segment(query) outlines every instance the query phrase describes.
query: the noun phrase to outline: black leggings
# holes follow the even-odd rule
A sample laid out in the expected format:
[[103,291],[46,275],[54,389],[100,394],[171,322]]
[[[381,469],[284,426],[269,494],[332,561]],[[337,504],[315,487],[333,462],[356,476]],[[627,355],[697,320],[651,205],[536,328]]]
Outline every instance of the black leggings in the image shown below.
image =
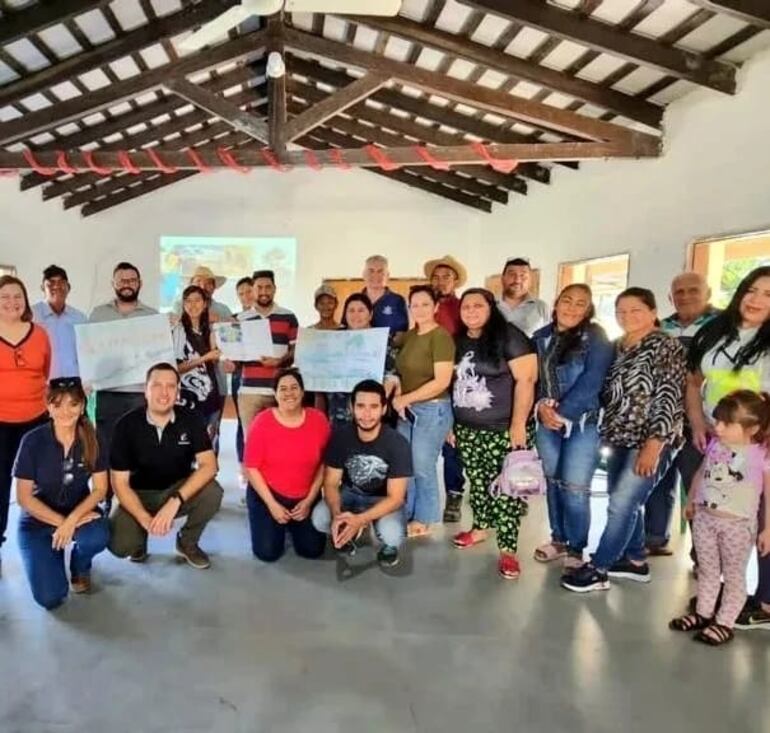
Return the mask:
[[48,418],[46,413],[30,421],[21,423],[10,423],[0,422],[0,547],[4,543],[8,520],[11,487],[13,478],[13,467],[20,443],[24,435],[32,429],[46,422]]

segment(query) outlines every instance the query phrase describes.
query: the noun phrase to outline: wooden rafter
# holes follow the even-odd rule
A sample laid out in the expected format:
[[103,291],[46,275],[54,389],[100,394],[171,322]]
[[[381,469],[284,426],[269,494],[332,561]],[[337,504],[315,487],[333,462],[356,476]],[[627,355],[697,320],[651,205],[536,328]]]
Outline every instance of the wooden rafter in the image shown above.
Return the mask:
[[227,98],[214,94],[183,78],[178,77],[166,80],[163,85],[171,92],[176,94],[197,107],[219,118],[235,129],[264,144],[270,144],[268,127],[266,123]]
[[716,12],[729,15],[750,24],[759,26],[770,30],[770,4],[765,0],[690,0],[695,4]]
[[500,16],[506,19],[520,22],[560,38],[575,41],[631,61],[638,62],[679,78],[723,92],[733,94],[736,90],[736,68],[728,63],[711,60],[701,55],[678,48],[664,45],[657,41],[638,34],[621,32],[612,26],[595,20],[579,17],[576,13],[558,8],[549,4],[532,0],[459,0],[465,4]]
[[[371,99],[385,106],[415,115],[431,121],[432,123],[468,133],[487,141],[503,143],[522,143],[533,142],[530,138],[515,132],[507,131],[503,127],[486,122],[458,112],[449,110],[413,97],[389,90],[381,90],[373,95]],[[347,73],[330,69],[315,62],[298,58],[292,58],[292,70],[314,80],[337,87],[345,85],[350,78]],[[535,181],[547,184],[550,180],[550,172],[548,168],[535,164],[525,164],[520,167],[520,174]]]
[[[280,157],[285,153],[288,137],[286,133],[287,117],[286,73],[279,76],[268,76],[268,96],[269,100],[268,111],[268,121],[269,143],[273,151]],[[268,36],[267,47],[268,53],[276,53],[285,59],[284,32],[284,27],[280,16],[272,16],[268,21]]]
[[594,141],[621,140],[628,139],[633,132],[627,128],[611,124],[515,96],[384,57],[369,53],[345,44],[314,36],[304,32],[286,28],[286,44],[297,50],[348,65],[385,74],[406,84],[410,84],[434,93],[492,113],[509,117],[540,127]]
[[12,104],[23,98],[131,54],[164,39],[171,37],[211,19],[221,12],[223,6],[221,0],[208,0],[200,4],[183,9],[174,14],[158,18],[149,23],[81,53],[76,54],[17,80],[0,88],[0,106]]
[[651,127],[661,127],[663,109],[659,106],[614,90],[549,68],[520,58],[448,32],[401,17],[389,18],[378,18],[366,16],[345,16],[348,21],[368,26],[375,30],[400,37],[411,42],[427,46],[519,79],[542,86],[549,90],[570,95],[580,100],[612,111],[627,118],[641,122]]
[[45,131],[85,117],[149,91],[160,89],[170,76],[179,76],[210,69],[227,62],[257,53],[264,49],[265,32],[260,30],[240,37],[235,40],[150,70],[100,89],[25,115],[20,118],[0,124],[0,145],[6,145],[23,140]]
[[46,4],[37,4],[25,10],[5,13],[0,21],[0,45],[5,45],[46,29],[58,23],[62,23],[90,10],[106,6],[113,0],[57,0]]
[[292,141],[309,132],[350,107],[357,104],[385,85],[389,81],[388,77],[375,73],[368,73],[321,100],[316,104],[288,122],[285,131],[285,140]]

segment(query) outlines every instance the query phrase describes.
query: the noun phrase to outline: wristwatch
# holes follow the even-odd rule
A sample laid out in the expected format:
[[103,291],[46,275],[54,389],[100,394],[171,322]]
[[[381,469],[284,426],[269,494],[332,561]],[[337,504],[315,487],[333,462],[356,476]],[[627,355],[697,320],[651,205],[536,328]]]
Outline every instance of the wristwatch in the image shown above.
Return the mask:
[[180,507],[184,505],[185,501],[184,497],[181,494],[179,490],[176,490],[171,494],[171,498],[177,498],[180,502]]

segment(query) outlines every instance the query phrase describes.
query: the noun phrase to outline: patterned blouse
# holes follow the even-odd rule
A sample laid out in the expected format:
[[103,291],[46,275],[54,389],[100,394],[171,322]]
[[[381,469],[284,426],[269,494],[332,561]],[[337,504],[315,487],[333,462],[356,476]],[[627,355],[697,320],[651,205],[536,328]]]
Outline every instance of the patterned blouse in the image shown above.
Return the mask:
[[607,376],[602,393],[604,413],[600,431],[605,441],[619,447],[640,448],[648,438],[654,437],[670,444],[676,444],[681,436],[684,417],[684,394],[686,369],[685,352],[678,340],[655,330],[629,349],[624,349],[620,338],[615,344],[615,358]]

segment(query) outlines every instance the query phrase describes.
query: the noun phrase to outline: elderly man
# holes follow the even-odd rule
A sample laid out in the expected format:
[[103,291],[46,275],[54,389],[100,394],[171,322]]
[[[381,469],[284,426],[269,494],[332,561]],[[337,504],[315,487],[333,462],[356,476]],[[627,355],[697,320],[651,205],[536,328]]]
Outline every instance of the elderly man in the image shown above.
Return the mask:
[[52,351],[52,362],[49,378],[78,377],[79,373],[74,326],[88,321],[85,314],[66,303],[70,290],[70,285],[66,271],[57,265],[49,265],[43,272],[42,289],[46,298],[32,306],[34,321],[42,326],[48,334]]
[[[424,273],[438,297],[437,322],[455,338],[460,328],[460,301],[456,294],[456,290],[464,285],[467,279],[467,274],[463,265],[449,254],[441,258],[429,261],[424,264]],[[456,447],[447,441],[442,448],[444,479],[446,502],[443,517],[444,523],[452,523],[461,521],[461,510],[464,488],[463,465]]]
[[[676,489],[679,477],[688,494],[694,476],[704,457],[692,443],[689,426],[685,426],[685,443],[667,471],[660,480],[647,500],[645,514],[646,543],[649,554],[653,556],[667,556],[674,553],[668,546],[670,538],[670,526],[676,500]],[[709,304],[711,292],[704,278],[696,272],[685,272],[673,278],[669,298],[676,312],[662,321],[661,329],[679,340],[686,349],[697,331],[720,312]]]
[[389,276],[388,261],[383,255],[374,255],[367,258],[363,273],[363,278],[365,285],[363,291],[370,299],[373,305],[373,312],[372,327],[388,327],[392,336],[397,333],[407,331],[409,326],[409,318],[406,303],[402,296],[392,291],[387,287]]
[[499,310],[507,320],[515,325],[530,337],[535,331],[544,326],[550,321],[550,312],[545,302],[538,299],[529,292],[531,284],[531,266],[527,259],[519,258],[513,258],[506,261],[501,275],[502,297],[498,303]]

